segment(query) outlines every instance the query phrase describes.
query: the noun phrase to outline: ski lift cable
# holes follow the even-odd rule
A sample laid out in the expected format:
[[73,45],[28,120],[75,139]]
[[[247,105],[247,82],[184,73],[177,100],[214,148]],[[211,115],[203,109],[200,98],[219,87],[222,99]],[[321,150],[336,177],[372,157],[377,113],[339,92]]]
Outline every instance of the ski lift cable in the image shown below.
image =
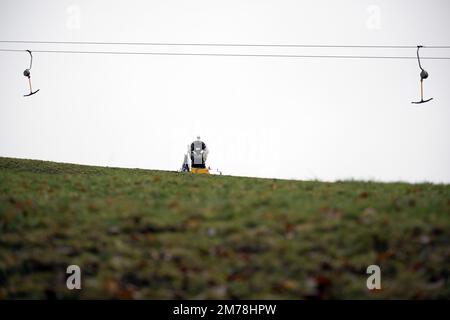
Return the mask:
[[[86,41],[52,41],[30,40],[0,40],[0,43],[27,44],[51,44],[74,45],[120,45],[143,46],[188,46],[221,47],[275,47],[320,48],[365,48],[388,49],[407,49],[416,48],[416,45],[344,45],[322,44],[287,44],[275,43],[269,44],[247,43],[180,43],[158,42],[108,42]],[[423,48],[442,49],[450,49],[450,45],[432,45],[428,46],[423,46]]]
[[[405,60],[418,59],[414,56],[382,56],[344,55],[311,55],[277,54],[244,54],[222,53],[200,53],[178,52],[152,52],[130,51],[91,51],[69,50],[31,50],[36,53],[47,53],[70,54],[103,54],[126,55],[148,55],[171,56],[200,56],[223,57],[247,57],[292,58],[309,58],[352,59],[390,59]],[[450,57],[422,57],[423,60],[450,60]],[[23,52],[27,50],[15,49],[0,49],[0,52]]]

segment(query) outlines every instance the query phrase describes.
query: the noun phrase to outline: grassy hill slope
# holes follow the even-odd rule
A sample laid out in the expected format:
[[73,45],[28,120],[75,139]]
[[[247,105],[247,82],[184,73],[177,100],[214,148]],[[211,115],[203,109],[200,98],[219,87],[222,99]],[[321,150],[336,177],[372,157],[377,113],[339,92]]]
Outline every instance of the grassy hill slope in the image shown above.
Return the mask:
[[[289,299],[320,298],[450,298],[450,185],[353,182],[326,183],[310,181],[295,181],[218,176],[206,176],[146,170],[105,168],[6,158],[0,158],[0,298],[133,298],[137,299],[208,298],[285,298]],[[72,264],[80,265],[82,272],[82,290],[68,291],[65,285],[66,267]],[[382,273],[382,290],[370,292],[366,287],[366,268],[372,264],[380,265]]]

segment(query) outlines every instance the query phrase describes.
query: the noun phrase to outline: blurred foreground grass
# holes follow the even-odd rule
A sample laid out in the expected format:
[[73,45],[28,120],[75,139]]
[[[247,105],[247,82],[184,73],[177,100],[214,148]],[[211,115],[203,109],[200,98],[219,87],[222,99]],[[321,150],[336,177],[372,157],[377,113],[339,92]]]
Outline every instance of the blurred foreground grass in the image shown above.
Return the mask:
[[[355,181],[333,183],[193,175],[170,172],[96,167],[27,160],[0,158],[0,299],[30,298],[209,299],[311,299],[450,298],[450,185],[359,182]],[[82,272],[82,290],[69,291],[65,285],[66,267],[72,264],[80,265]],[[380,265],[382,273],[382,290],[371,292],[366,287],[366,267],[372,264]]]

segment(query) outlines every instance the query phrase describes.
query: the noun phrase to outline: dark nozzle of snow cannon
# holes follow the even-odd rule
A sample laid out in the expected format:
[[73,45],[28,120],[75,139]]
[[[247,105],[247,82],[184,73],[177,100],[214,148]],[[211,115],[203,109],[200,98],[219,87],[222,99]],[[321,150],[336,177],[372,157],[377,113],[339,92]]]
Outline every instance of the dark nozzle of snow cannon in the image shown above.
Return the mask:
[[421,79],[424,80],[422,79],[427,79],[428,77],[429,76],[427,71],[423,70],[422,70],[420,74]]
[[25,71],[24,69],[23,75],[26,77],[30,78],[30,71],[31,70],[27,69]]

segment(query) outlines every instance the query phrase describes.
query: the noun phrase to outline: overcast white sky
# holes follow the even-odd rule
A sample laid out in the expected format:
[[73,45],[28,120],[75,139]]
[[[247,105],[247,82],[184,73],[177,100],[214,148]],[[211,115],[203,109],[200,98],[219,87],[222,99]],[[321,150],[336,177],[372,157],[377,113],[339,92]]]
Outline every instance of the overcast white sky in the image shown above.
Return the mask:
[[[409,102],[419,99],[419,72],[416,60],[358,60],[215,57],[98,55],[35,53],[32,74],[34,85],[41,92],[29,98],[21,97],[27,90],[27,83],[21,72],[30,64],[26,52],[0,52],[0,156],[37,159],[85,164],[170,170],[179,170],[187,145],[199,134],[210,148],[209,165],[231,175],[323,180],[356,179],[450,182],[450,61],[424,60],[423,65],[431,75],[425,82],[425,97],[435,97],[432,103],[416,106]],[[415,1],[409,0],[322,0],[318,1],[268,0],[60,1],[0,0],[0,40],[28,40],[142,42],[277,43],[397,45],[450,45],[450,2],[446,0]],[[161,47],[157,48],[98,46],[9,45],[1,43],[0,48],[151,51],[318,54],[415,55],[415,50],[339,49],[297,49]],[[450,56],[450,50],[423,49],[423,56]]]

